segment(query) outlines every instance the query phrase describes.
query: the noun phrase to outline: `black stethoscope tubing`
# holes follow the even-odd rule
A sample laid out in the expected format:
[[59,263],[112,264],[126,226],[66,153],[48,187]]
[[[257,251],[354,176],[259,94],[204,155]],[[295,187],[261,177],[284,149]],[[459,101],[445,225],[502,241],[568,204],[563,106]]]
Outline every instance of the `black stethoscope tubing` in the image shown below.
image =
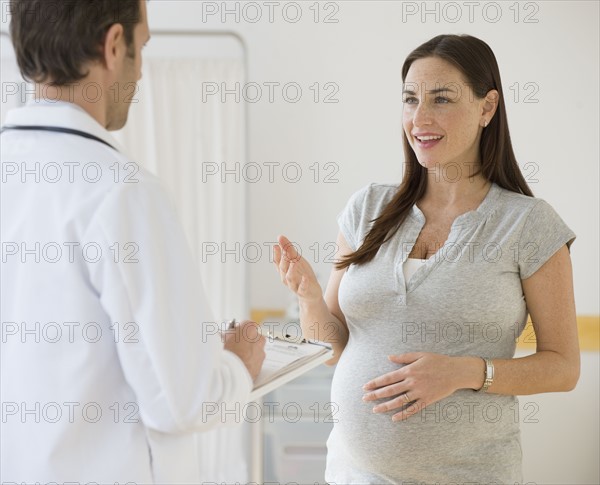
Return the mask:
[[54,132],[74,135],[82,137],[102,143],[117,151],[116,148],[104,140],[89,133],[73,129],[61,127],[33,125],[5,125],[0,130],[0,134],[8,130],[38,131]]

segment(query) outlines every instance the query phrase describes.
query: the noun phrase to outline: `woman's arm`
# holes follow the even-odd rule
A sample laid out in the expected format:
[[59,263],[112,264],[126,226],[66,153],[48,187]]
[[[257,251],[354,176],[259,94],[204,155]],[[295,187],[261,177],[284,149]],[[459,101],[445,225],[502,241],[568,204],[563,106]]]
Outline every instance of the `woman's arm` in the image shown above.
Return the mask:
[[536,353],[530,356],[514,359],[494,359],[495,373],[493,384],[489,387],[488,392],[500,394],[525,395],[547,392],[562,392],[574,389],[579,378],[580,368],[580,357],[574,297],[571,259],[567,247],[563,246],[537,271],[522,282],[527,307],[531,317],[536,337]]
[[[279,245],[275,247],[274,260],[281,277],[283,283],[298,295],[302,331],[305,338],[318,340],[331,343],[334,353],[334,357],[326,362],[329,366],[337,363],[348,339],[348,331],[345,318],[339,306],[338,297],[339,286],[345,271],[332,268],[324,298],[321,288],[309,263],[299,255],[290,241],[283,236],[279,236]],[[340,232],[337,238],[337,245],[336,260],[352,251]]]
[[[522,282],[527,307],[531,316],[537,340],[536,353],[527,357],[511,359],[493,359],[495,372],[493,384],[487,389],[489,393],[513,395],[523,395],[547,392],[571,391],[579,379],[580,359],[573,289],[572,267],[568,249],[564,245],[537,271]],[[383,412],[401,407],[410,400],[414,405],[394,415],[393,420],[401,420],[461,389],[480,389],[484,380],[484,364],[482,358],[462,356],[454,357],[438,354],[418,352],[389,357],[392,361],[405,366],[397,370],[378,377],[365,385],[365,400],[370,401],[388,397],[393,399],[377,405],[373,412]]]

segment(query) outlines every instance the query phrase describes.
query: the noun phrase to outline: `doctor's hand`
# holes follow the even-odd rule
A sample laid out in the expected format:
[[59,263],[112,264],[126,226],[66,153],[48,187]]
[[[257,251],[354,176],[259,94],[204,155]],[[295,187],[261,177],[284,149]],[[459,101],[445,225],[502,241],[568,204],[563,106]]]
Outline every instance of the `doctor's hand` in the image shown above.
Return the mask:
[[284,236],[278,236],[278,244],[274,248],[274,263],[281,279],[282,283],[295,293],[301,300],[310,301],[320,301],[323,295],[321,287],[311,266],[298,252],[292,243]]
[[255,380],[261,369],[266,355],[264,349],[266,341],[265,337],[261,335],[260,330],[255,322],[249,321],[244,321],[234,327],[222,333],[225,349],[234,353],[241,359],[247,368],[253,380]]

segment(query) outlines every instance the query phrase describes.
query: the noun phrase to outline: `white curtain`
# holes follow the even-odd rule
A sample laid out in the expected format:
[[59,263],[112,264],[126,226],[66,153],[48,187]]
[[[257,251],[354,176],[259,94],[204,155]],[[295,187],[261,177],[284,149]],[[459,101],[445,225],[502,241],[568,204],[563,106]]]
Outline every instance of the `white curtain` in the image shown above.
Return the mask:
[[[242,177],[236,183],[235,174],[227,176],[224,183],[221,178],[221,163],[230,169],[245,164],[245,138],[244,105],[229,95],[224,103],[219,95],[202,98],[202,83],[214,83],[230,87],[244,83],[244,68],[242,59],[188,59],[145,58],[138,92],[131,107],[127,126],[115,135],[132,159],[158,176],[174,201],[200,270],[216,322],[235,317],[240,319],[249,317],[245,264],[239,252],[246,242],[246,187]],[[244,450],[248,441],[249,425],[198,433],[202,452],[198,458],[205,482],[248,482],[248,457]]]

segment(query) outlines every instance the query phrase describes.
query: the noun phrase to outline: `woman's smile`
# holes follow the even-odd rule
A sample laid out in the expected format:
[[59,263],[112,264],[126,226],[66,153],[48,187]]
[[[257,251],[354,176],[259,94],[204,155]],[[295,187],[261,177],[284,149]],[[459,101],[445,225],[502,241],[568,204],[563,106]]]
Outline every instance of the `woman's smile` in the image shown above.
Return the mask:
[[443,136],[427,135],[421,136],[414,136],[415,144],[419,149],[430,149],[434,147],[439,143],[445,138]]

